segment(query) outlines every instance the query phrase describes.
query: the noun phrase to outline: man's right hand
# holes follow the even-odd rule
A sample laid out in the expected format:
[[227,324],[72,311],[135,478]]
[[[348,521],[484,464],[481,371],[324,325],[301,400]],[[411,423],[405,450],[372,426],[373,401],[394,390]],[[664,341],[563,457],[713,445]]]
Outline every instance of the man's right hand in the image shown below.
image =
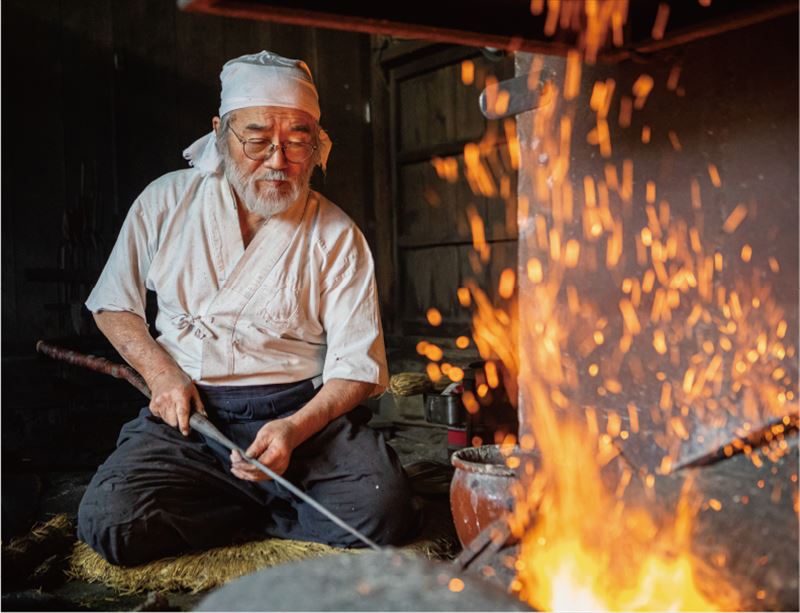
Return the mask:
[[205,415],[200,395],[192,380],[178,365],[162,346],[157,343],[150,334],[145,320],[136,313],[121,311],[99,311],[93,315],[99,328],[126,361],[143,376],[151,392],[150,412],[171,426],[178,428],[187,437],[190,431],[189,418],[193,409]]
[[185,437],[190,433],[189,419],[193,409],[202,414],[206,415],[199,393],[191,378],[179,368],[171,368],[161,372],[148,382],[152,395],[149,407],[152,414],[158,417],[171,426],[179,429]]

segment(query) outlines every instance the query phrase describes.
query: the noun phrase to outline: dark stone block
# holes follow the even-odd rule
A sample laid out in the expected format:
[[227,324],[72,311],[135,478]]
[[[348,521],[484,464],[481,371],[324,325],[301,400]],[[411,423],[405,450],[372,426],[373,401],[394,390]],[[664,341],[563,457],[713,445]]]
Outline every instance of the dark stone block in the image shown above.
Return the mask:
[[479,575],[460,571],[452,564],[431,561],[396,551],[388,550],[358,554],[344,554],[270,568],[235,581],[215,591],[202,601],[196,611],[255,611],[260,610],[285,611],[526,611],[531,609]]
[[759,468],[745,455],[738,455],[713,465],[687,471],[693,475],[695,486],[705,496],[703,506],[695,521],[693,541],[694,553],[712,565],[715,573],[735,589],[739,597],[737,608],[744,610],[770,610],[797,611],[800,573],[797,506],[798,486],[798,439],[792,438],[789,452],[774,463],[766,459]]

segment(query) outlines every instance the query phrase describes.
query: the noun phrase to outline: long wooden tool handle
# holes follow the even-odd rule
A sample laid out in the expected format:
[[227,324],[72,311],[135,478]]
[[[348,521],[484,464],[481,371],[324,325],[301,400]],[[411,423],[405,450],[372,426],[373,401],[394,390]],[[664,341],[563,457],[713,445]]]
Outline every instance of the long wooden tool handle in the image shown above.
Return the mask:
[[128,366],[115,363],[104,358],[80,353],[53,345],[40,340],[36,344],[37,351],[52,358],[108,375],[127,381],[147,397],[151,398],[151,393],[146,383],[136,371]]

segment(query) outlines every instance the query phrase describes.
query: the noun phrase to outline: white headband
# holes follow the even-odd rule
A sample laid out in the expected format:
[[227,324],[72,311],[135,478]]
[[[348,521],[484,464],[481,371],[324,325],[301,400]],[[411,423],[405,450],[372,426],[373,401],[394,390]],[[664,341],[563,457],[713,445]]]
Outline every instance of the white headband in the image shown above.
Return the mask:
[[[309,68],[303,61],[291,59],[266,51],[255,54],[245,55],[229,61],[224,65],[220,77],[222,86],[219,113],[220,117],[236,109],[260,106],[274,106],[296,109],[306,112],[319,122],[320,115],[318,96]],[[213,131],[196,141],[183,151],[183,157],[203,174],[214,174],[221,169],[222,157],[216,146],[216,136]],[[325,170],[332,143],[323,129],[319,129],[320,165]]]

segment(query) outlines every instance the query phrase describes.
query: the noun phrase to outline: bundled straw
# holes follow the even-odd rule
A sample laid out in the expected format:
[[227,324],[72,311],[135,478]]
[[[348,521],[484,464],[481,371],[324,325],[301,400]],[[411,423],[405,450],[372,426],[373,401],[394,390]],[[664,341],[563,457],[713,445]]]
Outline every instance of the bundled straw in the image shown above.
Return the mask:
[[[68,574],[74,578],[90,582],[100,582],[125,594],[154,590],[164,591],[181,590],[190,590],[195,593],[219,586],[231,580],[263,568],[304,559],[340,553],[359,553],[366,550],[337,548],[318,543],[283,539],[269,539],[233,546],[221,547],[202,552],[158,560],[131,568],[115,566],[107,562],[84,543],[77,543],[70,558]],[[420,541],[409,545],[408,549],[429,557],[438,557],[445,544],[434,541]]]
[[84,543],[77,543],[71,556],[68,573],[72,577],[90,582],[101,582],[123,593],[131,593],[149,590],[174,590],[189,589],[194,593],[215,587],[259,569],[302,559],[338,553],[340,550],[322,544],[289,540],[269,539],[235,546],[221,547],[202,552],[158,560],[138,566],[129,568],[116,566],[109,563]]
[[435,383],[431,381],[427,374],[423,373],[408,372],[404,372],[393,375],[390,379],[389,384],[389,390],[396,396],[410,396],[425,393],[440,392],[453,382],[444,375]]
[[390,391],[396,396],[410,396],[432,391],[434,386],[426,374],[422,373],[405,372],[393,375],[390,379],[389,384]]

